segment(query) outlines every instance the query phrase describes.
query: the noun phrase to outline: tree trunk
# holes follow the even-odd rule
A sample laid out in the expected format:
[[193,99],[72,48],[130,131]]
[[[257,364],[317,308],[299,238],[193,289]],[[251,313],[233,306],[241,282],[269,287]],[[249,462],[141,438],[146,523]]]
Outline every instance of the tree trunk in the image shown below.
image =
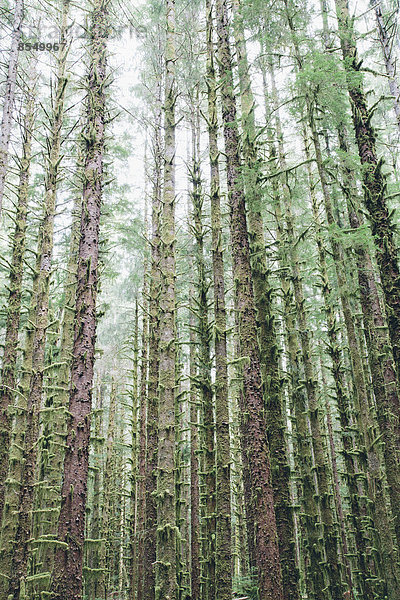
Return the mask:
[[92,13],[90,57],[88,79],[89,90],[87,112],[87,125],[85,133],[85,154],[83,196],[78,264],[78,281],[76,299],[76,312],[69,408],[70,418],[62,490],[62,501],[58,527],[58,541],[55,557],[52,592],[58,599],[80,600],[82,593],[82,568],[87,486],[90,420],[96,329],[96,297],[98,278],[99,227],[102,192],[105,112],[106,60],[106,41],[108,34],[108,0],[95,0]]
[[102,580],[100,583],[100,592],[104,599],[107,600],[110,592],[109,585],[111,569],[111,563],[113,556],[112,539],[113,541],[112,522],[112,515],[114,507],[114,479],[116,471],[115,456],[116,421],[117,401],[117,393],[114,378],[112,378],[109,405],[109,414],[106,440],[102,505],[100,534],[101,532],[101,550],[100,567],[102,570]]
[[247,428],[247,433],[243,441],[243,452],[249,457],[249,468],[253,487],[250,510],[254,517],[255,529],[255,553],[258,570],[259,594],[260,600],[281,600],[283,596],[282,581],[276,523],[270,474],[270,464],[262,388],[260,356],[257,339],[256,312],[250,264],[250,255],[245,206],[245,198],[241,173],[239,151],[239,135],[236,119],[236,103],[233,91],[232,61],[230,49],[226,0],[217,0],[216,4],[218,43],[218,56],[220,70],[225,149],[226,156],[230,212],[230,220],[234,278],[235,282],[235,307],[239,320],[240,350],[243,363],[244,402],[241,408],[241,416]]
[[[142,313],[142,331],[141,354],[140,379],[139,398],[140,402],[139,431],[139,448],[138,471],[138,516],[137,520],[138,540],[137,563],[137,600],[143,600],[143,578],[144,540],[146,535],[146,528],[145,519],[146,511],[145,484],[146,462],[147,396],[148,345],[149,336],[148,331],[149,322],[148,317],[148,313],[147,256],[145,256],[144,265],[144,275],[142,295],[143,310]],[[146,198],[145,215],[145,231],[147,236],[147,200]]]
[[2,120],[0,132],[0,217],[2,210],[3,200],[8,161],[8,152],[12,123],[12,119],[14,107],[15,92],[17,77],[17,70],[19,50],[19,43],[21,38],[24,6],[24,0],[16,0],[15,5],[13,26],[11,38],[11,47],[9,56],[7,77],[3,108]]
[[[386,177],[382,171],[382,160],[378,160],[376,149],[376,135],[371,123],[372,113],[368,108],[362,80],[360,74],[361,63],[358,59],[352,21],[348,7],[348,0],[335,0],[336,10],[339,26],[339,33],[344,63],[347,75],[347,87],[351,102],[354,129],[363,173],[364,193],[364,202],[369,214],[373,236],[377,251],[377,259],[385,302],[389,331],[398,378],[400,371],[400,277],[397,248],[393,233],[394,229],[393,219],[386,200]],[[396,536],[400,545],[400,510],[394,513]]]
[[[67,50],[61,45],[58,56],[57,86],[51,120],[51,131],[48,143],[49,153],[46,166],[45,181],[44,216],[40,226],[37,257],[37,290],[34,298],[35,312],[34,321],[32,370],[30,378],[27,405],[27,414],[21,494],[19,498],[18,525],[16,536],[18,543],[14,552],[10,576],[9,593],[15,600],[19,599],[20,587],[27,574],[29,543],[32,536],[32,514],[35,484],[35,474],[37,455],[37,445],[39,433],[39,411],[41,406],[45,360],[46,333],[48,324],[49,298],[49,290],[52,267],[54,224],[59,165],[61,161],[60,153],[62,128],[64,119],[64,103],[67,80],[66,75],[66,64]],[[65,38],[68,2],[64,1],[60,34],[61,40]]]
[[[41,570],[51,572],[53,564],[54,546],[45,542],[46,538],[56,536],[60,501],[64,455],[64,448],[67,432],[67,422],[68,392],[74,334],[75,303],[78,252],[79,248],[81,198],[80,191],[75,194],[74,202],[67,268],[67,275],[64,285],[64,302],[60,341],[60,348],[56,373],[52,368],[55,385],[51,387],[46,399],[46,406],[42,413],[44,423],[42,436],[46,441],[46,456],[41,458],[43,465],[41,496],[37,499],[38,509],[38,519],[40,543],[35,561]],[[78,171],[82,163],[78,160]]]
[[[153,153],[154,159],[152,205],[150,290],[149,307],[149,356],[147,426],[146,475],[145,493],[146,497],[146,534],[144,548],[144,600],[154,600],[155,592],[155,571],[154,566],[156,558],[156,527],[157,517],[155,500],[158,436],[158,394],[159,372],[159,313],[160,291],[160,224],[162,167],[161,134],[162,109],[161,100],[162,77],[161,73],[162,65],[158,65],[160,70],[156,73],[157,80],[156,95],[157,108],[155,112],[153,142]],[[161,63],[162,56],[160,51],[159,59]]]
[[13,238],[11,265],[9,277],[9,289],[7,315],[0,389],[0,521],[3,514],[5,483],[7,477],[11,434],[11,421],[9,413],[9,409],[13,404],[16,385],[16,371],[18,336],[21,312],[23,265],[25,253],[28,205],[29,179],[30,171],[32,138],[35,116],[36,74],[34,74],[26,95],[26,105],[23,129],[23,137],[22,154],[20,162],[19,182],[17,196],[17,205]]
[[[190,407],[191,473],[190,489],[191,491],[191,596],[192,600],[200,600],[200,552],[199,495],[199,437],[198,433],[199,425],[199,415],[197,393],[195,382],[197,371],[195,328],[195,320],[193,312],[191,310],[189,319],[190,333],[189,365],[190,385],[189,395]],[[190,291],[190,299],[194,298],[193,284]]]
[[211,212],[214,313],[214,324],[215,364],[216,371],[215,382],[216,440],[216,597],[219,600],[230,600],[232,595],[231,542],[230,458],[230,444],[228,390],[225,289],[221,223],[219,157],[218,144],[218,122],[212,13],[212,3],[208,0],[206,4],[207,32],[207,60],[208,128],[210,171],[210,190]]
[[[381,4],[376,0],[370,0],[370,4],[374,8],[379,40],[381,45],[386,72],[388,77],[388,81],[390,92],[393,97],[393,106],[396,117],[397,125],[400,131],[400,91],[396,79],[396,59],[393,55],[393,44],[392,46],[394,32],[389,33],[382,10]],[[395,26],[396,22],[391,26]]]
[[255,104],[251,85],[242,17],[240,10],[240,0],[234,0],[234,36],[237,56],[241,97],[243,141],[243,154],[245,165],[243,172],[246,200],[252,273],[255,301],[257,312],[258,334],[266,413],[271,461],[272,483],[274,490],[274,502],[276,517],[284,596],[285,600],[299,600],[298,575],[295,563],[294,524],[289,485],[290,470],[288,460],[285,433],[286,426],[283,413],[277,341],[272,302],[272,289],[269,282],[269,272],[266,259],[263,219],[261,209],[264,199],[261,166],[256,140],[257,136],[254,110]]
[[178,590],[176,572],[176,559],[177,537],[174,469],[175,465],[175,392],[176,344],[175,253],[175,105],[176,100],[175,77],[175,0],[166,0],[166,20],[167,32],[165,58],[165,88],[164,121],[165,145],[164,181],[161,227],[161,251],[160,262],[161,280],[159,366],[158,448],[157,483],[156,577],[155,596],[156,600],[177,600]]
[[104,390],[105,386],[100,375],[97,390],[95,407],[93,411],[92,426],[93,435],[91,439],[95,457],[94,464],[93,493],[93,508],[91,514],[90,524],[88,528],[89,534],[90,544],[88,548],[85,575],[85,590],[88,595],[89,600],[96,600],[100,596],[99,585],[102,576],[101,561],[101,546],[102,540],[100,539],[101,523],[101,500],[104,478],[104,462],[103,458],[104,428]]
[[132,403],[131,430],[131,461],[130,484],[130,507],[129,530],[129,555],[130,559],[129,568],[129,600],[135,600],[137,591],[137,546],[136,542],[137,524],[137,467],[138,445],[138,375],[139,353],[139,346],[138,342],[139,336],[139,329],[138,302],[136,298],[135,305],[135,314],[133,338],[133,353],[132,376],[131,390],[130,395]]
[[195,257],[197,298],[195,302],[197,319],[196,330],[198,334],[198,348],[197,359],[198,365],[196,383],[199,391],[202,431],[202,465],[203,481],[201,498],[202,510],[202,578],[201,599],[206,600],[215,600],[215,539],[216,535],[215,506],[216,483],[215,474],[215,459],[214,438],[215,432],[213,398],[211,378],[211,356],[210,352],[211,338],[208,311],[208,294],[209,284],[206,277],[206,268],[204,250],[203,202],[199,159],[200,153],[200,134],[198,110],[193,109],[195,121],[192,127],[192,143],[193,163],[191,172],[192,186],[191,198],[192,202],[192,231],[195,241],[194,251]]

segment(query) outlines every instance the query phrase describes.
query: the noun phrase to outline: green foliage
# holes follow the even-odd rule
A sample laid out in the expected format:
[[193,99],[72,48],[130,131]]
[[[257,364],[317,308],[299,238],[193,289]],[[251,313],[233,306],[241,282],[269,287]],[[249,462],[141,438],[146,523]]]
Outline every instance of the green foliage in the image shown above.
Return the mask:
[[247,575],[243,575],[234,579],[233,583],[233,587],[235,595],[239,596],[247,596],[251,600],[258,600],[258,596],[257,575],[255,570]]

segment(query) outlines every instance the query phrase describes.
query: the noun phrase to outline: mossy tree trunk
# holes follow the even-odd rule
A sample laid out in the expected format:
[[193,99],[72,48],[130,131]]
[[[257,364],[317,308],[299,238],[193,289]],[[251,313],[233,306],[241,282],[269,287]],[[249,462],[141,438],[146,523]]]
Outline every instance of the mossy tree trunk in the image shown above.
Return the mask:
[[112,572],[111,563],[113,556],[112,539],[113,541],[112,528],[112,515],[114,508],[114,479],[116,471],[115,458],[116,428],[117,396],[116,384],[112,377],[109,404],[109,414],[106,439],[103,490],[103,495],[101,511],[101,525],[100,529],[101,539],[100,568],[102,569],[102,576],[100,584],[100,588],[101,596],[106,600],[110,591],[110,575]]
[[[364,203],[369,215],[373,237],[376,247],[376,254],[384,297],[389,331],[398,378],[400,371],[400,276],[397,247],[394,237],[393,220],[386,198],[386,177],[382,170],[382,160],[378,159],[376,147],[376,134],[371,122],[373,113],[368,107],[363,85],[363,79],[360,71],[362,62],[358,58],[352,18],[349,13],[348,0],[335,0],[335,4],[339,27],[339,33],[344,64],[347,76],[347,86],[351,104],[354,129],[362,170],[364,189]],[[387,465],[387,475],[392,481],[391,485],[393,492],[391,499],[397,541],[400,545],[400,515],[398,486],[400,481],[398,469],[394,469],[395,465]]]
[[[143,586],[144,550],[144,542],[146,534],[146,525],[145,521],[146,509],[145,482],[146,464],[146,442],[147,420],[147,404],[148,358],[149,329],[148,308],[149,293],[148,286],[148,271],[147,248],[143,264],[144,273],[142,293],[142,328],[141,351],[140,381],[139,394],[140,407],[139,426],[138,478],[138,516],[137,520],[138,538],[137,561],[137,600],[143,600],[144,589]],[[144,224],[146,237],[148,228],[147,217],[147,189],[145,189],[145,213]],[[145,169],[146,167],[146,154],[145,156]],[[148,176],[145,172],[146,182]]]
[[215,366],[216,371],[215,382],[216,440],[216,586],[216,599],[221,600],[230,600],[232,593],[231,536],[230,447],[227,354],[224,264],[223,258],[220,195],[220,184],[218,138],[218,122],[213,27],[212,3],[207,0],[206,5],[207,33],[207,61],[206,65],[208,110],[208,128],[210,171],[210,188],[213,274]]
[[195,287],[197,294],[194,311],[196,315],[196,325],[198,348],[197,357],[198,367],[195,381],[198,388],[202,430],[201,442],[202,458],[202,493],[200,499],[202,516],[201,531],[202,544],[201,599],[206,600],[215,600],[215,539],[216,535],[215,504],[216,484],[214,439],[215,433],[213,395],[211,377],[211,329],[209,321],[208,296],[209,283],[207,277],[204,252],[205,230],[203,223],[203,195],[201,183],[200,161],[200,143],[199,110],[193,107],[193,117],[195,121],[192,125],[192,156],[191,179],[192,183],[191,202],[192,206],[191,229],[195,242],[194,248],[196,279]]
[[165,0],[167,33],[166,38],[165,64],[164,143],[164,178],[160,235],[161,241],[160,263],[161,283],[160,306],[159,371],[158,440],[157,491],[156,575],[155,596],[156,600],[177,600],[178,590],[176,571],[177,549],[176,505],[175,490],[175,404],[176,338],[175,255],[175,114],[176,93],[175,72],[176,51],[175,46],[175,0]]
[[[41,405],[45,360],[45,351],[49,306],[49,288],[52,269],[53,244],[57,186],[59,179],[59,166],[62,158],[61,151],[62,130],[64,119],[64,105],[67,80],[66,73],[67,48],[61,44],[57,60],[57,82],[54,102],[50,119],[50,135],[48,139],[49,152],[46,158],[44,196],[44,215],[40,226],[37,255],[37,289],[34,298],[34,322],[32,368],[29,383],[29,391],[27,399],[27,414],[21,490],[19,499],[18,524],[16,535],[17,545],[14,551],[10,572],[9,593],[15,600],[19,599],[20,587],[27,574],[29,543],[32,536],[32,514],[36,476],[36,465],[39,430],[39,412]],[[61,40],[65,39],[69,1],[65,0],[63,7],[60,30]]]
[[90,426],[90,418],[96,333],[96,297],[98,281],[99,230],[102,193],[104,142],[107,74],[106,69],[106,42],[109,31],[109,0],[96,0],[93,5],[91,18],[88,84],[89,88],[85,134],[84,178],[77,279],[76,310],[69,406],[70,418],[64,467],[61,508],[58,526],[58,543],[55,556],[52,589],[55,598],[77,600],[82,597],[82,570],[86,504]]
[[233,91],[232,61],[228,25],[226,0],[217,0],[216,5],[218,44],[218,60],[220,71],[220,85],[222,101],[222,109],[230,210],[230,221],[235,287],[235,308],[239,321],[240,351],[243,368],[244,401],[241,407],[241,415],[247,430],[243,440],[243,452],[249,457],[249,469],[253,487],[249,509],[254,517],[255,531],[255,556],[258,570],[259,600],[281,600],[283,596],[282,580],[274,505],[273,491],[271,483],[270,462],[262,387],[260,355],[257,337],[256,311],[251,273],[250,254],[245,205],[245,198],[239,152],[239,134],[236,119],[236,101]]
[[0,522],[3,513],[5,486],[8,470],[11,435],[11,421],[9,409],[13,405],[16,385],[16,369],[19,325],[21,313],[22,281],[24,269],[29,191],[29,180],[32,149],[32,139],[35,117],[36,76],[34,68],[34,75],[26,93],[26,102],[23,131],[22,154],[19,163],[19,179],[12,250],[11,265],[9,276],[9,289],[4,348],[1,375],[0,394]]
[[0,217],[2,212],[4,191],[7,172],[8,160],[8,151],[11,132],[15,98],[15,91],[17,83],[17,71],[19,51],[19,43],[21,39],[23,18],[24,14],[24,0],[15,0],[14,15],[11,38],[11,45],[9,57],[5,92],[4,99],[0,132]]
[[[192,600],[200,600],[200,532],[199,513],[200,509],[199,490],[199,420],[198,391],[195,384],[195,380],[197,373],[195,318],[193,312],[191,312],[189,318],[189,325],[190,329],[189,338],[190,347],[189,352],[189,363],[190,387],[189,391],[190,413],[190,442],[191,446],[190,489],[191,515],[191,532],[190,536],[191,542],[191,596]],[[192,284],[190,292],[190,298],[194,299],[194,290]]]
[[155,592],[155,571],[154,566],[156,558],[156,528],[157,516],[155,499],[158,437],[158,406],[160,317],[159,312],[161,275],[160,270],[160,229],[162,170],[161,139],[161,75],[157,76],[157,103],[153,141],[153,150],[154,162],[152,200],[151,237],[150,295],[149,300],[149,358],[147,420],[147,438],[146,461],[145,490],[146,500],[146,535],[144,545],[144,600],[154,600]]
[[237,56],[240,88],[244,167],[243,171],[246,199],[252,274],[257,317],[260,354],[271,460],[272,480],[282,574],[284,595],[285,599],[297,600],[299,596],[298,581],[298,574],[295,563],[294,526],[289,485],[290,470],[288,461],[285,431],[286,425],[283,412],[277,340],[272,302],[272,289],[269,282],[269,274],[266,258],[263,219],[261,209],[264,199],[260,155],[260,150],[257,146],[257,134],[255,120],[255,103],[252,91],[246,45],[240,4],[240,0],[234,0],[234,37]]
[[[304,527],[310,558],[311,578],[316,598],[321,594],[325,586],[324,579],[329,576],[329,568],[337,568],[337,563],[329,566],[323,563],[324,550],[321,541],[327,539],[318,532],[318,515],[321,511],[322,522],[325,526],[321,505],[322,495],[325,506],[324,516],[330,535],[334,534],[330,509],[330,492],[327,477],[327,458],[320,425],[319,405],[317,395],[317,382],[312,362],[311,343],[305,309],[303,286],[295,240],[294,219],[292,209],[291,190],[286,179],[283,177],[283,215],[280,202],[274,203],[278,226],[283,218],[285,225],[285,242],[282,246],[285,252],[282,256],[284,268],[282,281],[284,292],[286,328],[288,332],[288,344],[291,356],[293,390],[295,394],[295,408],[299,463],[302,472],[305,513]],[[280,170],[285,173],[287,166],[279,110],[279,106],[272,61],[269,66],[272,86],[272,95],[275,112],[275,123],[278,142],[278,156]],[[293,299],[298,326],[299,348],[303,365],[299,362],[294,322],[291,318],[292,310],[290,306],[291,292],[289,280],[293,287]],[[323,489],[315,490],[313,470],[319,475],[323,476]],[[308,444],[308,433],[307,412],[309,412],[311,425],[311,449]],[[302,379],[306,394],[298,389]],[[335,553],[335,546],[329,550]],[[304,367],[304,380],[301,374]],[[283,231],[280,236],[283,242]]]
[[91,439],[94,455],[93,467],[94,472],[93,481],[93,491],[92,495],[93,507],[90,516],[90,522],[88,526],[88,536],[91,541],[87,549],[87,556],[85,568],[85,591],[88,595],[89,600],[95,600],[100,597],[100,585],[103,572],[101,566],[101,501],[104,477],[104,461],[103,457],[104,435],[104,399],[105,385],[102,380],[102,374],[100,374],[98,383],[94,409],[92,419],[92,434]]
[[[41,490],[36,499],[37,509],[37,537],[41,538],[35,561],[40,571],[51,572],[54,550],[52,544],[46,544],[45,540],[47,536],[54,537],[57,533],[57,526],[60,503],[60,496],[62,480],[62,471],[67,431],[67,417],[69,381],[74,334],[75,302],[77,270],[77,261],[79,246],[81,199],[80,187],[81,177],[78,178],[78,186],[74,199],[66,279],[64,285],[64,301],[60,340],[60,348],[56,363],[51,370],[51,380],[52,384],[46,397],[45,407],[42,413],[43,425],[42,440],[39,461],[42,465],[40,474],[41,482]],[[82,165],[78,157],[78,173]]]
[[139,376],[138,372],[139,360],[139,320],[138,301],[136,298],[135,303],[133,340],[133,349],[131,379],[129,394],[131,401],[130,443],[131,447],[130,488],[129,545],[129,600],[135,600],[137,589],[137,546],[136,542],[137,522],[137,475],[138,439],[138,382]]

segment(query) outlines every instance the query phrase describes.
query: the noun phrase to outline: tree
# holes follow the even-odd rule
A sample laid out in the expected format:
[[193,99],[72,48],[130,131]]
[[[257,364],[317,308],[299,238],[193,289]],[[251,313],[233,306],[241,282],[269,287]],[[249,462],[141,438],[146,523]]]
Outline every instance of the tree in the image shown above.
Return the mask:
[[96,296],[98,281],[99,226],[102,195],[103,173],[104,135],[106,115],[106,86],[108,80],[106,66],[106,44],[109,31],[109,14],[110,2],[106,0],[95,0],[91,16],[86,124],[84,135],[85,146],[83,191],[77,277],[75,324],[69,405],[70,421],[68,429],[67,446],[64,464],[64,472],[61,496],[62,500],[58,526],[58,539],[54,564],[52,591],[56,598],[68,598],[78,600],[82,593],[82,565],[87,485],[90,420],[96,329]]
[[11,131],[14,106],[16,82],[17,82],[17,70],[19,50],[19,45],[21,37],[24,8],[24,4],[23,0],[16,0],[15,4],[13,25],[12,28],[11,45],[8,64],[8,70],[4,98],[2,118],[0,133],[0,216],[2,209],[4,192],[8,160],[8,150]]
[[251,276],[249,244],[245,208],[245,199],[239,159],[239,137],[236,119],[236,101],[233,92],[232,62],[229,38],[226,1],[218,0],[216,7],[219,61],[225,148],[230,209],[230,220],[235,286],[235,308],[239,318],[240,351],[243,362],[244,404],[241,408],[241,416],[246,424],[248,435],[242,440],[244,453],[248,455],[251,478],[254,487],[249,509],[254,517],[256,549],[255,556],[258,569],[259,592],[260,600],[283,598],[282,583],[272,489],[270,478],[270,466],[268,445],[263,408],[260,356],[257,340],[257,329],[253,287]]
[[177,534],[176,519],[176,507],[174,473],[175,465],[175,389],[176,351],[175,347],[176,333],[175,268],[175,219],[174,215],[175,199],[175,106],[176,100],[175,77],[175,0],[166,0],[166,24],[167,30],[165,56],[164,149],[164,175],[160,239],[161,243],[160,262],[161,282],[159,359],[158,449],[157,480],[157,523],[155,599],[160,600],[167,597],[171,600],[177,600],[176,555]]

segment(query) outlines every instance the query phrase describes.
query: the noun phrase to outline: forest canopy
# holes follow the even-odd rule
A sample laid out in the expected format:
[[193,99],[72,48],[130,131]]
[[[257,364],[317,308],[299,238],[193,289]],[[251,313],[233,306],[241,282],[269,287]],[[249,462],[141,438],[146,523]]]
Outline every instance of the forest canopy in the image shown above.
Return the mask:
[[11,600],[400,600],[400,341],[399,196],[400,77],[396,66],[400,55],[399,0],[81,0],[2,0],[0,11],[0,599]]

